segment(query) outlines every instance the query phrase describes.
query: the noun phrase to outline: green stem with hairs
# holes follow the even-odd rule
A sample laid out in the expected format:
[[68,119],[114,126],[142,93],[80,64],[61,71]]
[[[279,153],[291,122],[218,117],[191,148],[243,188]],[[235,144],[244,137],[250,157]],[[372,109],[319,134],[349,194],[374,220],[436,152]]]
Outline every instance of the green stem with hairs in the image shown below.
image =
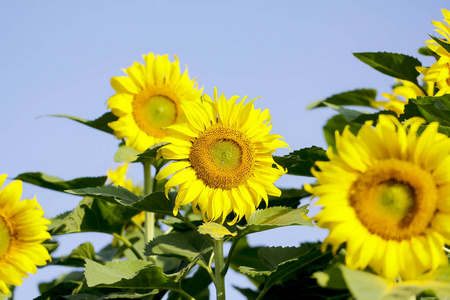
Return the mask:
[[213,246],[214,250],[215,270],[215,281],[217,300],[225,300],[225,278],[222,273],[223,267],[224,267],[224,263],[223,248],[224,241],[221,237],[221,239],[217,240],[215,238]]
[[114,238],[115,237],[124,243],[139,259],[144,259],[144,258],[141,254],[133,245],[127,238],[123,236],[116,233],[113,233]]

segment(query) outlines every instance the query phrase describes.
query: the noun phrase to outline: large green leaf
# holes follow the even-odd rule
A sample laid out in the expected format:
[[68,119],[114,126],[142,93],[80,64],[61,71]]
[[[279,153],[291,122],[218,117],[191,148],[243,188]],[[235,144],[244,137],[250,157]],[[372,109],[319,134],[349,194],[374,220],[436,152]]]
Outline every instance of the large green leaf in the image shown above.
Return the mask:
[[415,116],[419,116],[424,118],[428,123],[435,122],[433,121],[439,122],[441,126],[450,127],[450,94],[448,94],[438,97],[419,97],[416,99],[410,99],[408,104],[405,107],[405,111],[400,117],[401,120],[407,119]]
[[145,246],[145,255],[149,256],[156,255],[177,258],[183,259],[189,261],[194,261],[197,257],[201,257],[199,263],[206,267],[205,262],[208,261],[212,251],[212,246],[196,231],[190,231],[186,232],[176,232],[158,236]]
[[90,196],[123,206],[135,209],[169,215],[173,215],[173,210],[176,194],[177,193],[169,193],[170,200],[166,198],[164,192],[155,192],[144,197],[138,196],[126,189],[120,186],[98,186],[100,187],[71,190],[66,192],[83,196]]
[[129,220],[140,211],[121,206],[115,205],[90,197],[85,197],[73,211],[67,212],[56,217],[51,220],[52,222],[49,228],[50,235],[56,235],[80,232],[94,232],[115,233],[120,234],[125,222]]
[[333,104],[341,106],[344,105],[360,106],[364,106],[371,107],[372,102],[375,101],[377,91],[373,89],[357,89],[355,90],[349,91],[338,94],[333,95],[329,97],[324,100],[320,100],[313,103],[307,106],[307,109],[312,109],[320,107],[325,107],[326,105],[325,103]]
[[246,226],[237,226],[240,235],[244,235],[256,232],[259,232],[275,228],[287,226],[298,225],[309,226],[313,227],[314,226],[311,220],[307,216],[308,211],[307,208],[308,204],[299,208],[295,209],[288,207],[272,207],[265,209],[260,209],[255,211],[250,217]]
[[108,123],[118,120],[118,116],[117,118],[112,112],[107,112],[100,117],[94,120],[86,120],[86,119],[74,116],[64,115],[51,115],[49,116],[57,117],[66,118],[80,123],[99,130],[108,133],[113,134],[113,130],[108,126]]
[[285,248],[277,247],[267,247],[259,249],[258,254],[261,263],[258,268],[243,266],[239,267],[239,271],[249,276],[268,276],[263,289],[258,298],[259,300],[268,292],[271,287],[285,278],[290,276],[293,272],[308,273],[316,269],[316,264],[323,265],[322,260],[330,261],[330,252],[328,251],[324,253],[320,250],[320,243],[314,245],[310,244],[305,244],[298,248],[292,247]]
[[288,174],[292,175],[305,176],[312,176],[310,169],[314,166],[316,161],[327,161],[329,160],[324,149],[316,146],[311,146],[313,147],[305,148],[300,150],[296,150],[284,156],[274,156],[274,160],[280,165],[288,170]]
[[67,181],[61,179],[57,177],[49,175],[39,172],[26,172],[18,175],[15,179],[35,185],[41,187],[57,191],[63,192],[70,189],[77,189],[81,188],[99,186],[103,185],[106,181],[107,177],[106,176],[94,177],[85,177],[77,178]]
[[382,73],[395,78],[406,80],[410,81],[417,84],[417,78],[419,73],[416,69],[417,66],[421,66],[421,62],[417,59],[413,57],[407,55],[395,53],[381,52],[365,52],[363,53],[352,53],[355,57]]
[[179,281],[179,274],[166,275],[160,267],[154,265],[150,262],[142,260],[128,261],[122,261],[110,262],[104,265],[102,265],[91,260],[86,260],[85,273],[87,284],[90,287],[130,288],[133,289],[157,289],[170,290],[187,295],[181,288],[181,284]]

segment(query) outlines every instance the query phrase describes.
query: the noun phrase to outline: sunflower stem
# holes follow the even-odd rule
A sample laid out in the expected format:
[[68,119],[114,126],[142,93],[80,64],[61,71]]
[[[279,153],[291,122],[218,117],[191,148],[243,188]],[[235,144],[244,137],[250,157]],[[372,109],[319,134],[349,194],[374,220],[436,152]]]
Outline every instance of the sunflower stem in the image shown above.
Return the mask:
[[215,238],[213,247],[214,249],[215,271],[215,281],[217,300],[225,300],[225,278],[222,274],[222,271],[224,264],[223,247],[224,241],[222,238],[217,240]]
[[[145,223],[144,227],[145,231],[145,240],[146,244],[150,242],[154,237],[155,233],[155,218],[154,213],[150,212],[145,212]],[[154,186],[151,174],[151,166],[150,162],[143,162],[144,172],[144,194],[145,196],[152,193],[154,188]]]
[[141,254],[133,245],[127,238],[123,236],[116,233],[113,233],[114,238],[115,237],[124,243],[139,259],[144,259],[144,258]]
[[228,253],[228,255],[225,261],[225,265],[222,271],[222,273],[221,275],[225,277],[225,276],[227,272],[231,261],[232,255],[236,246],[238,242],[242,236],[240,235],[239,235],[233,239],[231,247]]

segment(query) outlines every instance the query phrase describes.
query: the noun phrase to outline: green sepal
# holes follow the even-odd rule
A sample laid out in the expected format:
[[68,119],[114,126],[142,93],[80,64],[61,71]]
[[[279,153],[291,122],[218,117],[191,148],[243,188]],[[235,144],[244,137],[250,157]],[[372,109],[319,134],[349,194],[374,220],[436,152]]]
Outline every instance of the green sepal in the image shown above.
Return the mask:
[[71,189],[76,189],[88,187],[92,187],[104,185],[106,181],[107,177],[106,176],[94,177],[81,177],[66,181],[54,176],[49,175],[39,172],[28,172],[17,175],[14,179],[18,180],[44,188],[61,192]]
[[417,77],[419,76],[419,72],[416,69],[417,66],[422,66],[421,62],[417,59],[413,57],[407,55],[395,53],[383,52],[364,52],[362,53],[353,53],[354,56],[363,62],[367,64],[373,68],[386,75],[396,78],[410,81],[418,85]]
[[98,118],[94,120],[86,120],[86,119],[74,116],[64,115],[50,115],[48,116],[66,118],[80,123],[95,129],[111,134],[113,134],[114,131],[108,126],[108,123],[113,122],[118,120],[118,116],[117,118],[112,112],[107,112]]
[[342,105],[357,106],[362,106],[371,107],[374,100],[376,99],[377,91],[373,89],[356,89],[354,90],[345,92],[333,95],[323,100],[316,101],[308,105],[306,109],[312,109],[322,107],[326,107],[325,102],[331,104],[342,106]]
[[314,165],[316,161],[327,161],[329,160],[324,149],[316,146],[312,146],[312,147],[296,150],[284,156],[274,156],[275,162],[288,170],[288,174],[292,175],[303,176],[313,176],[311,173],[311,169]]

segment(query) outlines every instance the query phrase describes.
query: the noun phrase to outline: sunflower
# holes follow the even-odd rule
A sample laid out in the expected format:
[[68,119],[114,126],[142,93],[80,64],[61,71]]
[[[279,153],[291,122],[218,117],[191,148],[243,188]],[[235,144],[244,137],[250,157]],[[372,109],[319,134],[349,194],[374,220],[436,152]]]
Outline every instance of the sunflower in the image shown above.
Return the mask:
[[143,56],[146,65],[136,62],[124,72],[130,77],[113,77],[110,83],[117,93],[108,100],[108,107],[119,119],[108,124],[114,131],[114,135],[120,139],[126,139],[126,145],[132,147],[141,153],[167,135],[166,131],[161,128],[177,123],[182,113],[179,100],[183,99],[189,101],[200,100],[201,90],[197,90],[197,83],[189,78],[187,70],[181,74],[178,58],[175,55],[175,62],[171,63],[167,55],[158,56],[152,53]]
[[398,83],[393,89],[392,94],[384,93],[381,95],[390,101],[373,101],[372,106],[376,108],[382,107],[388,110],[393,111],[399,116],[404,113],[404,106],[408,103],[409,99],[415,99],[420,96],[429,96],[433,96],[434,90],[434,83],[430,82],[425,84],[426,88],[426,95],[424,93],[417,85],[410,81],[395,79]]
[[[111,170],[113,169],[108,170],[107,175],[108,180],[115,186],[121,186],[130,191],[138,195],[142,195],[142,188],[133,184],[132,180],[127,178],[126,175],[128,168],[128,164],[126,163],[117,168],[116,170]],[[145,212],[141,212],[132,218],[137,224],[143,224],[145,221]]]
[[[21,285],[23,281],[22,277],[28,277],[27,273],[37,273],[37,266],[41,266],[45,265],[47,260],[51,260],[49,253],[41,243],[51,237],[47,231],[47,226],[51,222],[44,218],[42,209],[35,199],[19,201],[22,193],[22,181],[14,181],[0,191],[0,291],[8,295],[9,290],[5,284],[16,285]],[[0,188],[2,187],[7,175],[0,175]]]
[[341,135],[336,134],[336,155],[330,148],[327,153],[330,162],[315,162],[320,171],[311,169],[319,184],[315,186],[305,185],[306,189],[319,199],[317,205],[324,207],[314,218],[318,226],[331,230],[323,245],[324,251],[330,243],[335,252],[342,243],[346,243],[346,264],[352,269],[364,269],[368,266],[378,273],[391,280],[395,279],[399,274],[402,279],[409,279],[428,271],[432,271],[449,262],[442,247],[450,242],[450,145],[450,138],[437,132],[438,126],[436,122],[429,124],[418,138],[417,133],[424,120],[420,118],[413,118],[402,124],[393,116],[381,115],[377,125],[374,129],[371,122],[366,122],[355,137],[347,127]]
[[205,221],[221,219],[222,223],[231,212],[235,212],[235,218],[229,223],[233,224],[244,216],[248,219],[263,198],[267,205],[268,195],[280,196],[281,191],[272,184],[286,171],[274,162],[272,154],[279,147],[287,147],[281,136],[269,133],[272,127],[268,110],[255,110],[253,100],[244,105],[245,97],[237,103],[239,97],[235,96],[227,100],[223,94],[218,97],[216,88],[214,94],[214,100],[205,94],[202,103],[180,101],[188,122],[184,124],[178,124],[170,126],[166,129],[171,135],[162,140],[171,143],[158,151],[165,159],[176,160],[158,173],[156,178],[161,179],[174,174],[165,185],[166,195],[170,188],[179,185],[174,211],[175,216],[180,206],[191,203],[195,213],[201,213]]
[[[450,93],[450,53],[446,50],[440,45],[435,44],[435,40],[429,40],[425,43],[428,43],[428,47],[440,57],[432,66],[428,68],[424,67],[417,67],[417,69],[420,73],[424,75],[423,81],[431,82],[435,83],[439,90],[436,94],[436,96],[441,96]],[[442,42],[449,44],[450,38],[450,27],[446,24],[450,25],[450,11],[443,9],[442,8],[442,12],[444,16],[444,21],[448,24],[440,22],[432,21],[432,24],[439,28],[434,30],[446,38]]]

